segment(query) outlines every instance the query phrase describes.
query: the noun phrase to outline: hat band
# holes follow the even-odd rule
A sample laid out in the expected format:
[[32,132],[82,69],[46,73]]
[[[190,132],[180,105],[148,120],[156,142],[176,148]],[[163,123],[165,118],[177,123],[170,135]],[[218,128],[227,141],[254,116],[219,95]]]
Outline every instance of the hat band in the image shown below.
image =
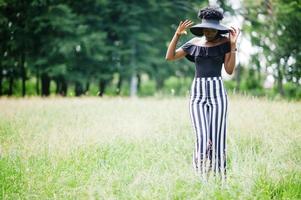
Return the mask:
[[202,19],[202,23],[208,23],[215,24],[219,25],[219,20],[209,19]]

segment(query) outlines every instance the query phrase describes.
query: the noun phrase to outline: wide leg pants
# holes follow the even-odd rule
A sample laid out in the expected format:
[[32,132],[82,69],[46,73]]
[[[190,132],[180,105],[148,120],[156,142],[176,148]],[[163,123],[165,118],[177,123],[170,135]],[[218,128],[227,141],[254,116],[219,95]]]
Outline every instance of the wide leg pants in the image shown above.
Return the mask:
[[219,174],[223,180],[226,178],[226,146],[227,124],[227,118],[228,98],[226,90],[223,83],[222,77],[218,76],[219,77],[195,77],[191,85],[189,106],[190,116],[195,135],[195,147],[193,153],[193,163],[194,169],[206,179],[209,173]]

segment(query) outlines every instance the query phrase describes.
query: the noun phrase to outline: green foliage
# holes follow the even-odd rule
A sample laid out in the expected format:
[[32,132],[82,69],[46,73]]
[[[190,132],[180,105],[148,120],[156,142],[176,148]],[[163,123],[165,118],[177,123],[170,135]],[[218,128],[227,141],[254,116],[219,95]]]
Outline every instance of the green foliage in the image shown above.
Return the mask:
[[[13,64],[26,52],[25,61],[28,65],[27,72],[38,75],[45,73],[53,80],[59,81],[66,80],[69,84],[76,83],[81,85],[87,82],[103,80],[107,82],[112,81],[113,73],[118,73],[123,80],[127,83],[133,73],[146,73],[153,78],[158,77],[156,82],[161,82],[174,73],[174,67],[187,74],[186,65],[182,71],[180,63],[167,63],[164,58],[167,43],[173,34],[181,16],[185,18],[187,11],[193,8],[193,2],[176,1],[172,2],[165,0],[160,2],[152,1],[138,1],[132,4],[122,1],[99,1],[95,0],[82,2],[72,1],[42,1],[27,2],[20,4],[16,1],[1,1],[1,10],[0,25],[3,32],[1,55],[7,55],[3,60],[4,68],[12,69],[12,74],[16,80],[20,77],[18,65]],[[17,12],[18,17],[11,14]]]
[[301,87],[297,84],[289,83],[289,82],[285,84],[284,85],[284,90],[287,97],[294,99],[301,99]]
[[163,90],[164,94],[171,95],[180,96],[184,96],[188,94],[191,86],[192,80],[191,78],[177,77],[171,76],[173,77],[168,78],[164,83],[164,87]]
[[233,90],[237,88],[237,83],[233,80],[226,80],[228,81],[223,81],[224,85],[227,90]]
[[139,96],[153,96],[155,94],[156,90],[156,86],[155,81],[149,80],[151,81],[144,82],[141,84],[140,89],[138,93]]
[[[146,96],[160,92],[165,94],[180,95],[186,95],[189,88],[189,82],[180,81],[194,77],[194,64],[184,59],[174,62],[167,62],[164,57],[169,43],[180,20],[188,18],[197,23],[197,11],[200,7],[207,6],[207,1],[185,1],[177,0],[173,1],[165,0],[158,1],[154,0],[126,2],[121,0],[111,1],[104,0],[76,1],[69,0],[65,1],[57,0],[52,1],[38,0],[20,2],[16,0],[1,0],[0,5],[0,38],[1,42],[0,53],[0,67],[1,75],[0,80],[3,84],[2,91],[8,95],[8,79],[12,80],[13,95],[22,96],[22,87],[18,81],[23,78],[28,85],[24,88],[30,88],[26,93],[31,96],[35,90],[30,80],[34,76],[41,80],[41,74],[47,74],[50,78],[51,93],[57,92],[64,93],[61,84],[65,84],[69,91],[74,89],[76,84],[83,88],[88,83],[94,86],[92,94],[97,95],[101,89],[99,84],[102,80],[106,85],[104,89],[107,96],[116,95],[116,89],[120,86],[120,95],[128,95],[132,76],[147,74],[151,82],[142,83],[139,95]],[[299,36],[301,19],[300,10],[300,1],[270,0],[260,0],[256,1],[244,0],[242,8],[234,13],[229,4],[224,1],[218,1],[224,11],[243,16],[245,20],[242,33],[249,37],[253,45],[258,47],[258,51],[251,56],[251,63],[246,66],[246,74],[240,76],[244,78],[239,86],[232,82],[226,83],[228,90],[237,89],[256,95],[261,95],[271,92],[262,88],[263,77],[261,73],[265,70],[272,72],[277,84],[278,93],[293,98],[300,98],[299,90],[301,73]],[[178,47],[193,36],[188,30],[188,35],[180,37]],[[283,79],[297,87],[282,85]],[[40,81],[40,90],[45,85],[44,81]],[[120,82],[113,77],[116,73]],[[177,80],[170,77],[183,77]]]
[[[253,55],[251,61],[257,70],[259,70],[265,67],[272,71],[273,75],[276,80],[278,91],[279,94],[285,95],[282,84],[284,79],[289,82],[292,82],[300,86],[301,76],[301,67],[300,54],[301,48],[299,44],[300,40],[299,34],[301,30],[301,26],[297,25],[301,23],[301,5],[300,0],[287,1],[285,0],[278,0],[274,1],[270,0],[264,0],[254,1],[244,0],[244,9],[239,12],[244,16],[247,23],[245,23],[243,28],[250,38],[253,45],[259,47],[259,51]],[[265,66],[261,64],[265,62]]]

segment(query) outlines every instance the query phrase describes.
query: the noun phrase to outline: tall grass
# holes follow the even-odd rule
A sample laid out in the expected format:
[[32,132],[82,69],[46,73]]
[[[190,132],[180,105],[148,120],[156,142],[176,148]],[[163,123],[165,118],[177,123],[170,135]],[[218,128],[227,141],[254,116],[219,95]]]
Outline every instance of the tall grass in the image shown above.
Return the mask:
[[194,146],[194,138],[188,112],[188,98],[140,98],[136,99],[122,98],[58,98],[0,99],[0,198],[5,199],[194,199],[301,199],[301,102],[273,101],[262,98],[257,98],[234,95],[229,95],[228,131],[227,144],[228,179],[224,186],[212,177],[205,184],[194,172],[192,166],[192,153]]

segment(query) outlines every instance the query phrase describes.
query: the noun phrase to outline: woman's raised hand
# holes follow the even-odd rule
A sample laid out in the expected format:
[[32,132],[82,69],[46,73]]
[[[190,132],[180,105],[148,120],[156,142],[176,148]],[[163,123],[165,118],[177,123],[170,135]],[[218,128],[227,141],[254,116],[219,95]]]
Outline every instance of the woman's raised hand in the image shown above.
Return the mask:
[[177,36],[178,35],[187,34],[186,28],[188,28],[194,23],[190,20],[185,20],[184,22],[182,21],[180,22],[178,27],[176,31]]
[[238,37],[240,33],[240,29],[238,27],[237,29],[232,26],[231,25],[231,29],[229,31],[230,34],[229,35],[230,39],[229,37],[231,44],[236,44],[237,40]]

